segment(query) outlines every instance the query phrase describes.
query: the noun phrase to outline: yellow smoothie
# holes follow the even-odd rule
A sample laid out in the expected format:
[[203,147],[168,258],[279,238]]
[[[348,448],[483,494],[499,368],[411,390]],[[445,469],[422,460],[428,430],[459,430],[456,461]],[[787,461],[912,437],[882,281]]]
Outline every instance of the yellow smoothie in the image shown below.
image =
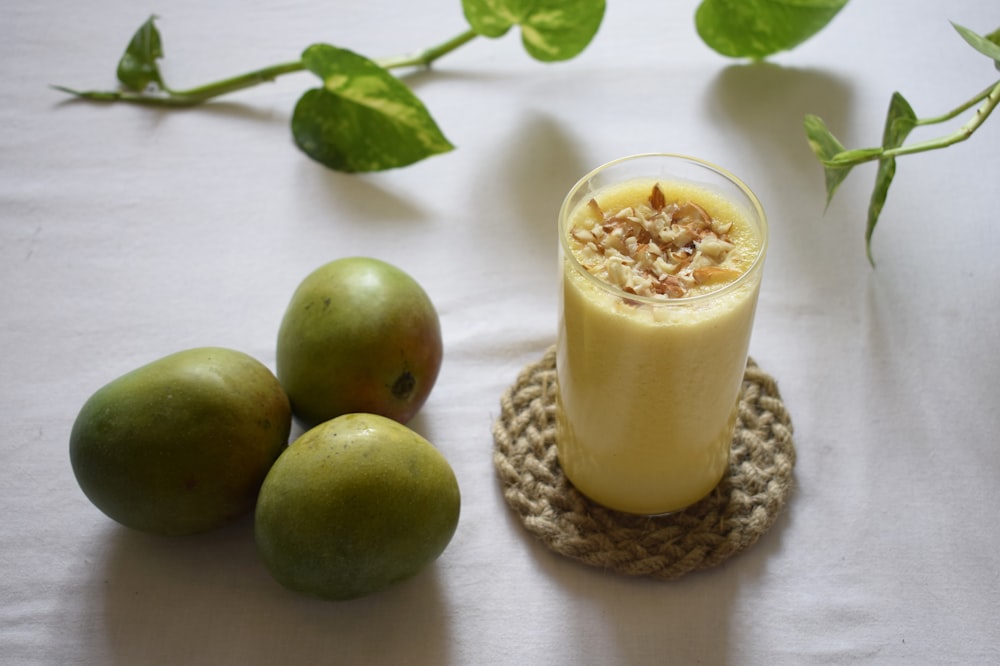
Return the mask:
[[636,514],[659,514],[683,509],[704,497],[718,484],[727,466],[759,288],[766,233],[762,213],[698,185],[640,177],[591,191],[563,213],[561,228],[562,269],[561,314],[557,362],[558,383],[558,458],[569,480],[585,495],[609,508]]

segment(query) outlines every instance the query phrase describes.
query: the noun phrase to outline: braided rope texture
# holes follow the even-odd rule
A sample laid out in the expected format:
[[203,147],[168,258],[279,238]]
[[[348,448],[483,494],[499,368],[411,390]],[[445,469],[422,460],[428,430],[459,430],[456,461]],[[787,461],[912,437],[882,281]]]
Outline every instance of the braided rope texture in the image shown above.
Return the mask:
[[557,459],[555,413],[557,380],[553,345],[538,362],[527,365],[501,397],[501,412],[493,426],[495,468],[502,484],[505,501],[518,516],[526,529],[553,551],[592,566],[630,576],[642,576],[669,581],[690,572],[714,567],[751,546],[772,526],[791,493],[795,453],[791,422],[774,380],[749,359],[744,377],[729,468],[712,494],[683,511],[660,516],[639,516],[610,510],[589,500],[573,487],[564,474]]

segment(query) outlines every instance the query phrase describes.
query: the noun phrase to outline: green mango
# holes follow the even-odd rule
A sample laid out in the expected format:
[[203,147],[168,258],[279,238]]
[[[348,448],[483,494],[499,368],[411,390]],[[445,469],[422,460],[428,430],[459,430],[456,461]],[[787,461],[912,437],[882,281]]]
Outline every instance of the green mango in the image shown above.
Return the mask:
[[294,591],[330,600],[346,600],[372,594],[415,575],[443,553],[457,528],[460,511],[460,490],[453,470],[443,455],[425,438],[394,420],[371,414],[349,414],[332,419],[304,433],[285,450],[269,472],[261,488],[255,513],[255,536],[258,550],[267,569],[278,582]]
[[281,323],[277,340],[276,372],[291,401],[293,413],[308,428],[346,413],[374,413],[406,424],[425,402],[436,380],[442,360],[442,340],[439,320],[434,306],[423,288],[403,270],[379,260],[361,256],[335,260],[316,269],[302,281],[292,296]]
[[288,443],[292,417],[288,399],[272,371],[253,358],[239,351],[208,347],[177,352],[134,370],[104,385],[86,401],[74,423],[70,438],[70,463],[80,487],[93,504],[113,520],[140,531],[164,535],[183,535],[208,531],[249,512],[254,507],[259,487],[271,466]]

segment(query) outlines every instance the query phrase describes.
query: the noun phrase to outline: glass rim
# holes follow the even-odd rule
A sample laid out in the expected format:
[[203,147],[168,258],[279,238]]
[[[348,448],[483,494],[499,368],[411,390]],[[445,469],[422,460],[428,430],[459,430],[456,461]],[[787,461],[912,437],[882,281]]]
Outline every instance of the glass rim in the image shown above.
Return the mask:
[[[723,167],[702,159],[679,153],[647,152],[623,156],[600,165],[586,173],[571,188],[564,199],[558,216],[559,241],[564,257],[575,271],[603,291],[627,301],[661,307],[688,305],[715,299],[738,289],[760,271],[768,249],[769,231],[766,214],[760,201],[751,189],[739,178]],[[632,294],[590,273],[579,261],[569,245],[564,227],[574,206],[572,200],[594,177],[620,164],[652,158],[657,158],[688,163],[720,176],[738,189],[751,205],[760,235],[761,245],[749,267],[734,281],[706,293],[676,298],[668,298]]]

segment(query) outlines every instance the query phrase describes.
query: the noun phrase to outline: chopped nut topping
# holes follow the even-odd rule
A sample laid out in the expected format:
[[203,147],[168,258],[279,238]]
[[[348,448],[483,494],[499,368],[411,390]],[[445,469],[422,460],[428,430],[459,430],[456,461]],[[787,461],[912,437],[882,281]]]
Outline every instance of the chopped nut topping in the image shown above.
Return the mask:
[[693,289],[705,285],[720,285],[735,280],[742,272],[731,267],[738,252],[728,236],[733,223],[714,219],[703,207],[692,201],[668,202],[658,183],[653,186],[646,203],[605,212],[595,198],[587,202],[588,219],[577,222],[569,232],[576,257],[588,272],[630,294],[671,298],[683,298]]

